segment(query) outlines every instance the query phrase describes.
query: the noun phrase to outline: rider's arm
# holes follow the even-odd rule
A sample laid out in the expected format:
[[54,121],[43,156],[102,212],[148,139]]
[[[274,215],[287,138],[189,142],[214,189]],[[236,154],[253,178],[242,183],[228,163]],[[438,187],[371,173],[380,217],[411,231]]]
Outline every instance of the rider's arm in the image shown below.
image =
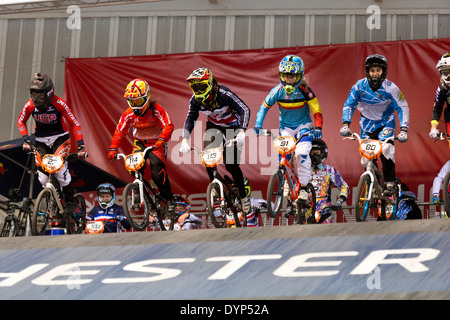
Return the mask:
[[17,121],[17,125],[19,130],[21,134],[24,139],[28,139],[28,132],[27,128],[26,123],[28,120],[34,109],[34,106],[31,99],[24,105],[22,112],[21,112]]
[[158,120],[162,128],[162,131],[159,137],[159,139],[163,139],[167,143],[170,139],[174,129],[174,126],[168,114],[159,104],[155,103],[155,110],[154,114],[155,116]]
[[347,99],[344,104],[343,111],[342,123],[346,123],[350,124],[354,111],[360,100],[359,96],[360,98],[361,89],[359,85],[361,80],[360,80],[352,87],[347,98]]
[[56,108],[57,110],[61,112],[62,116],[69,122],[73,132],[76,140],[77,140],[78,146],[84,145],[83,138],[83,136],[80,123],[78,121],[74,115],[69,107],[64,100],[56,96],[54,96],[52,103]]
[[[444,105],[447,100],[447,90],[441,85],[439,85],[436,91],[435,97],[435,101],[433,106],[431,122],[432,122],[432,128],[437,128],[443,109]],[[446,123],[450,121],[450,115],[446,115],[444,114],[445,119],[444,119]]]
[[199,116],[199,113],[200,109],[198,105],[195,101],[194,96],[191,97],[189,104],[189,108],[187,116],[184,124],[183,139],[189,139],[191,133]]
[[229,106],[233,113],[237,118],[242,129],[246,130],[249,124],[250,116],[250,109],[245,103],[242,99],[241,99],[234,93],[230,90],[222,86],[219,89],[219,93],[221,93],[226,102]]
[[343,197],[347,199],[350,192],[348,185],[339,173],[337,169],[330,165],[326,165],[329,172],[330,178],[333,185],[337,187],[340,191],[339,197]]
[[408,129],[409,125],[409,108],[406,100],[403,93],[400,90],[394,83],[389,81],[385,81],[386,85],[386,91],[390,94],[399,118],[400,127]]
[[322,128],[323,124],[323,120],[322,111],[317,98],[313,92],[310,87],[300,86],[300,88],[307,101],[314,118],[314,127],[318,128],[316,127]]
[[283,91],[281,83],[274,88],[273,88],[263,101],[256,115],[255,128],[261,128],[263,127],[263,123],[267,113],[272,106],[277,102],[278,92],[280,89],[280,86]]
[[434,178],[433,182],[432,193],[435,194],[439,194],[443,180],[444,180],[446,175],[450,170],[450,160],[448,161],[447,161],[441,169],[437,176]]
[[128,108],[122,115],[117,126],[116,127],[112,140],[111,144],[110,149],[114,149],[117,150],[128,132],[131,123],[133,119],[133,112],[131,108]]

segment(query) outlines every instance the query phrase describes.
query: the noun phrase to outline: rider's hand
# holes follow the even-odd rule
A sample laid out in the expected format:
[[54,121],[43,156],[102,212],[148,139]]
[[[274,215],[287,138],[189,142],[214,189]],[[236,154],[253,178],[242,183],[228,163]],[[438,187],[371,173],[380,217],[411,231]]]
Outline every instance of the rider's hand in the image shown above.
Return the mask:
[[182,143],[179,150],[180,153],[188,153],[191,149],[190,145],[188,144],[187,139],[183,139],[182,142]]
[[434,139],[438,138],[439,132],[440,131],[436,128],[432,128],[429,134],[430,138]]
[[240,131],[236,137],[236,140],[239,145],[242,145],[244,143],[245,139],[245,133],[244,131]]
[[162,147],[166,144],[165,143],[164,139],[160,138],[159,139],[156,143],[155,146],[157,149]]
[[434,194],[433,195],[433,201],[432,199],[433,204],[440,204],[440,200],[439,195],[440,194],[436,193]]
[[340,196],[334,205],[334,206],[336,210],[340,210],[342,207],[342,205],[345,200],[345,198],[341,196]]
[[260,134],[260,132],[262,129],[263,128],[255,127],[253,130],[254,133],[256,134]]
[[117,150],[113,148],[111,148],[107,156],[107,157],[109,160],[113,160],[116,159],[117,154]]
[[77,156],[80,158],[87,158],[88,156],[88,154],[86,150],[85,145],[80,145],[78,148],[77,152]]
[[315,127],[312,132],[314,140],[315,139],[321,139],[322,137],[322,128],[320,127]]
[[407,132],[407,128],[403,127],[402,127],[400,132],[397,137],[398,141],[402,143],[407,141],[408,139]]
[[340,135],[343,136],[350,136],[352,132],[351,131],[349,127],[348,123],[344,123],[343,127],[340,130]]
[[31,144],[30,146],[29,142],[25,141],[24,142],[22,147],[24,151],[29,152],[31,151]]

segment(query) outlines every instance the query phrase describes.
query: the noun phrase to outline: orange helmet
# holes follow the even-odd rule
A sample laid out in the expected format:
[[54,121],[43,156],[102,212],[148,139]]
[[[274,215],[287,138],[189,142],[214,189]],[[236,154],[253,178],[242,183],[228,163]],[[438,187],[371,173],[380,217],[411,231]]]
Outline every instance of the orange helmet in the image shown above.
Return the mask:
[[128,105],[133,109],[135,115],[139,116],[144,114],[148,107],[150,103],[151,92],[150,91],[150,87],[146,81],[142,79],[134,79],[126,87],[124,96],[127,100]]

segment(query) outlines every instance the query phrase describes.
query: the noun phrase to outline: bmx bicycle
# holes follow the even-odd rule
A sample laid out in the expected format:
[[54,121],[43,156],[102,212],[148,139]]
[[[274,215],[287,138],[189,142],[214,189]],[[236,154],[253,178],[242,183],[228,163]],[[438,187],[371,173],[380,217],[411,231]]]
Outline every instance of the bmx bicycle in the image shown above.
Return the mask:
[[[449,218],[450,206],[450,171],[448,172],[447,172],[445,176],[442,184],[443,196],[443,202],[446,213],[446,217]],[[446,133],[442,132],[438,132],[438,137],[433,141],[435,142],[439,140],[445,140],[449,142],[449,149],[450,147],[450,135]]]
[[213,171],[214,178],[207,187],[206,195],[207,201],[207,211],[210,218],[216,228],[223,228],[230,224],[227,223],[227,218],[229,214],[232,214],[234,218],[236,227],[247,227],[247,222],[246,215],[243,211],[240,215],[241,202],[238,188],[233,187],[234,183],[228,176],[222,176],[218,171],[217,167],[223,156],[223,148],[232,146],[233,144],[237,143],[237,139],[230,139],[225,142],[224,146],[212,148],[201,151],[194,147],[191,147],[191,150],[195,150],[201,157],[202,163],[205,167],[216,168]]
[[[10,199],[6,201],[0,200],[0,204],[6,207],[2,208],[8,215],[5,217],[3,225],[0,230],[0,237],[10,237],[29,236],[31,232],[31,218],[33,210],[33,203],[30,198],[26,197],[23,200],[22,204],[18,204],[18,199],[21,193],[16,189],[11,189],[8,195]],[[18,210],[17,217],[15,212]]]
[[123,193],[124,207],[124,212],[132,228],[138,231],[142,231],[146,229],[149,224],[150,216],[157,219],[160,226],[161,230],[173,230],[174,224],[174,219],[170,219],[171,223],[167,227],[164,223],[165,214],[170,211],[167,207],[167,201],[160,196],[159,192],[157,192],[145,178],[144,173],[139,170],[143,167],[146,161],[146,153],[156,149],[154,145],[146,148],[141,152],[137,152],[126,155],[122,153],[117,154],[116,159],[124,159],[125,168],[134,176],[135,180],[125,186]]
[[47,154],[42,157],[36,148],[32,147],[35,157],[37,165],[41,166],[44,171],[48,173],[48,180],[43,190],[38,194],[32,216],[31,223],[31,227],[32,235],[44,235],[51,219],[60,220],[65,228],[68,234],[80,234],[84,228],[86,216],[86,203],[84,197],[78,193],[74,194],[75,210],[71,215],[64,214],[63,199],[61,192],[61,188],[55,174],[61,170],[65,161],[70,161],[70,158],[74,158],[78,155],[75,153],[69,154],[66,160],[62,157],[62,152],[54,154]]
[[371,139],[361,139],[357,133],[351,133],[349,137],[342,138],[345,139],[356,140],[359,144],[359,149],[361,156],[368,160],[367,166],[365,172],[361,175],[356,189],[354,202],[355,204],[355,217],[357,222],[365,221],[369,217],[380,217],[381,220],[394,220],[397,212],[398,206],[399,193],[398,186],[394,184],[394,194],[390,196],[382,195],[386,185],[382,172],[376,167],[376,161],[382,153],[383,146],[390,141],[397,139],[392,137],[382,141]]
[[[307,201],[298,199],[298,196],[301,189],[301,185],[294,170],[293,166],[287,158],[287,154],[291,154],[291,161],[294,157],[294,150],[298,142],[302,137],[311,135],[307,133],[301,136],[298,140],[294,137],[290,136],[278,136],[274,139],[273,144],[274,149],[282,156],[279,162],[279,166],[270,177],[267,189],[267,202],[273,204],[268,206],[267,210],[270,217],[275,218],[279,213],[281,209],[283,198],[288,198],[288,209],[286,215],[289,216],[293,212],[296,224],[312,224],[316,222],[315,214],[316,208],[316,197],[315,190],[312,184],[308,183],[304,188],[307,193]],[[270,135],[270,133],[264,130],[259,135]]]

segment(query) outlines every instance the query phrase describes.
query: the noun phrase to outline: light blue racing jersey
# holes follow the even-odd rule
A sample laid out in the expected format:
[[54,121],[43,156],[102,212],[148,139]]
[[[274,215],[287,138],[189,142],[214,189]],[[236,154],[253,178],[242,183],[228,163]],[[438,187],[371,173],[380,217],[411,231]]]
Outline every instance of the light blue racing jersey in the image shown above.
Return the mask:
[[397,111],[400,127],[409,127],[409,108],[406,100],[403,94],[395,84],[387,79],[383,81],[382,86],[375,92],[371,89],[367,79],[363,78],[356,83],[351,89],[343,108],[343,113],[342,122],[346,122],[350,123],[356,107],[360,111],[361,117],[360,125],[361,129],[367,132],[373,132],[391,122],[394,118],[394,112]]
[[[310,88],[302,85],[296,88],[291,94],[287,94],[282,85],[280,84],[271,90],[261,105],[256,117],[255,128],[262,128],[264,119],[270,108],[277,102],[279,106],[279,118],[280,128],[286,127],[291,128],[296,128],[300,126],[310,129],[314,127],[322,127],[323,121],[321,108],[316,97]],[[314,117],[314,125],[311,118],[310,113],[311,111]]]

